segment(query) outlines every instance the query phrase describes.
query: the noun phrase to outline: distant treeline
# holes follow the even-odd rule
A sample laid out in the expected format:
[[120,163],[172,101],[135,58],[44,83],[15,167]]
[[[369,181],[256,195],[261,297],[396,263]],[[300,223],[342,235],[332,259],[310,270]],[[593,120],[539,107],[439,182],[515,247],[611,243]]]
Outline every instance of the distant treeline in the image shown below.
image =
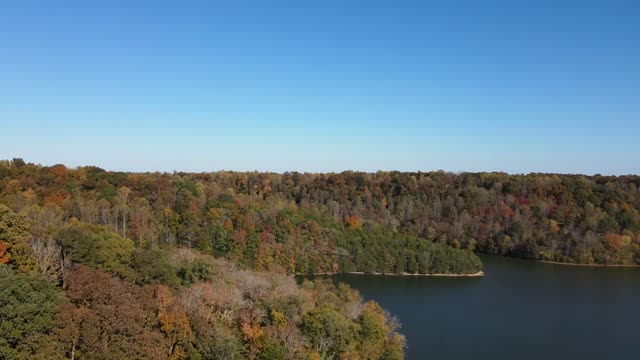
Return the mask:
[[[71,221],[99,225],[134,241],[136,248],[171,248],[178,246],[228,258],[250,269],[302,274],[352,271],[399,273],[474,273],[481,270],[481,262],[471,251],[448,246],[444,233],[442,238],[434,231],[422,233],[399,227],[400,220],[389,213],[396,198],[390,197],[388,202],[382,197],[374,201],[359,179],[351,179],[349,174],[337,175],[338,182],[315,175],[241,173],[179,174],[109,172],[96,167],[69,169],[62,165],[44,167],[15,160],[0,162],[0,201],[29,220],[31,234],[36,238],[61,240],[58,231]],[[354,198],[343,196],[343,192],[351,193],[350,187],[354,188]]]
[[[463,249],[541,260],[591,264],[640,264],[640,176],[598,176],[544,174],[512,175],[501,173],[407,173],[397,172],[321,174],[238,172],[147,174],[110,172],[94,167],[84,167],[72,170],[60,165],[45,168],[17,160],[0,162],[0,200],[16,211],[30,213],[32,218],[39,218],[40,231],[46,231],[47,222],[61,223],[72,217],[84,222],[104,225],[141,243],[146,242],[185,245],[236,258],[257,268],[283,267],[288,271],[305,272],[326,271],[342,267],[362,269],[374,267],[387,270],[409,269],[412,259],[419,263],[424,254],[410,251],[404,256],[383,257],[379,253],[369,259],[357,250],[357,244],[343,240],[359,236],[345,230],[366,229],[369,237],[380,240],[374,233],[384,234],[387,249],[394,255],[418,245],[392,247],[405,241],[414,242],[418,238]],[[406,234],[405,239],[394,234]]]

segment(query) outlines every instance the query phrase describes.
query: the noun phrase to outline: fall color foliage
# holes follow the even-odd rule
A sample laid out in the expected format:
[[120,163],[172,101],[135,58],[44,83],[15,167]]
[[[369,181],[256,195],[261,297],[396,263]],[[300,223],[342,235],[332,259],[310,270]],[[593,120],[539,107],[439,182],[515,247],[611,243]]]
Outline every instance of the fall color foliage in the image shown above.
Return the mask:
[[398,330],[400,323],[372,301],[364,303],[356,291],[324,281],[296,283],[290,275],[345,272],[422,273],[475,273],[483,268],[474,251],[533,259],[590,264],[640,264],[640,178],[544,174],[514,175],[499,173],[401,173],[397,172],[321,174],[282,173],[120,173],[89,166],[71,169],[61,165],[46,167],[15,160],[0,162],[0,305],[0,322],[9,335],[0,340],[0,357],[10,359],[112,359],[116,358],[193,359],[402,359],[405,342]]

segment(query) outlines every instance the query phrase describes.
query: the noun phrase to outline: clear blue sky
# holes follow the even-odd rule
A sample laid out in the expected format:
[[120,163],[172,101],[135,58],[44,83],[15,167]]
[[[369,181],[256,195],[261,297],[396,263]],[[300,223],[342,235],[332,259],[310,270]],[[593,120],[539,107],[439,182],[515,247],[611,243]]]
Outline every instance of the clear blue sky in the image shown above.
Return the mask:
[[20,157],[41,164],[95,165],[114,170],[151,171],[268,170],[272,171],[415,170],[538,172],[625,174],[640,172],[640,1],[324,1],[70,1],[37,1],[0,1],[0,158]]

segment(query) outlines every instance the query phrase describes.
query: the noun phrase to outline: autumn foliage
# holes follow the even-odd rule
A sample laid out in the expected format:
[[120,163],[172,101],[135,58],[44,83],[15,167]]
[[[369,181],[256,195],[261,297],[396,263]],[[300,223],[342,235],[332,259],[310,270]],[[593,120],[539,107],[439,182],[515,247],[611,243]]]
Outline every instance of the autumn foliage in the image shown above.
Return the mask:
[[0,242],[0,264],[4,264],[8,263],[10,258],[8,252],[7,253],[8,247],[9,246],[5,243],[1,241]]
[[473,251],[535,259],[594,264],[640,264],[640,176],[590,176],[546,174],[514,175],[499,173],[403,173],[397,172],[321,174],[284,173],[115,173],[91,166],[70,169],[60,165],[45,167],[16,160],[0,162],[0,300],[3,305],[0,315],[4,338],[0,343],[0,358],[63,359],[402,359],[405,339],[397,332],[398,322],[373,302],[365,303],[354,290],[322,281],[297,283],[288,275],[356,271],[394,273],[474,273],[483,267]]

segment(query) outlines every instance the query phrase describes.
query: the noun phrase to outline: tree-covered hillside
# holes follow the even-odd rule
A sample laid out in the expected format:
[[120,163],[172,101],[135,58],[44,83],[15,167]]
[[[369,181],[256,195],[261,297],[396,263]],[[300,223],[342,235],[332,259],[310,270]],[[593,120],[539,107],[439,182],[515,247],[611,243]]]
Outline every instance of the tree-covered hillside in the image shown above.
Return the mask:
[[[110,172],[94,167],[68,169],[62,165],[43,167],[14,160],[0,163],[0,202],[27,218],[31,234],[42,242],[51,240],[63,241],[59,231],[71,222],[97,225],[134,241],[119,250],[126,253],[135,248],[171,248],[179,246],[227,258],[246,268],[294,274],[304,274],[353,271],[402,273],[474,273],[482,269],[479,259],[469,251],[452,248],[431,233],[427,239],[407,231],[395,231],[394,226],[382,221],[367,218],[358,210],[339,205],[340,197],[332,200],[328,197],[322,202],[304,196],[296,182],[300,175],[222,173],[206,174],[143,174]],[[87,248],[82,252],[92,254],[101,249]],[[345,190],[338,186],[332,187],[335,194]]]
[[[533,259],[590,264],[639,264],[640,257],[640,176],[592,176],[545,174],[511,175],[500,173],[403,173],[397,172],[321,174],[234,172],[159,174],[114,173],[90,166],[71,170],[61,165],[46,168],[18,160],[0,162],[0,200],[15,210],[39,219],[40,231],[46,231],[47,221],[62,223],[72,217],[84,222],[104,225],[139,242],[189,246],[235,258],[258,269],[280,267],[290,272],[329,271],[340,267],[365,269],[374,261],[377,269],[399,269],[403,260],[391,255],[383,264],[379,255],[366,259],[368,253],[358,255],[355,243],[343,239],[358,238],[357,232],[364,228],[373,239],[384,238],[386,248],[395,254],[419,245],[393,247],[405,241],[422,243],[420,239],[464,249]],[[414,258],[418,261],[421,254],[410,252],[404,259],[407,265]]]
[[332,359],[403,359],[404,337],[397,332],[399,323],[374,302],[363,302],[360,296],[346,285],[335,286],[329,281],[305,281],[300,285],[290,276],[273,272],[256,272],[239,267],[228,261],[185,248],[138,247],[134,241],[101,226],[70,220],[49,237],[32,235],[28,218],[0,204],[0,240],[4,245],[0,266],[0,359],[56,360],[61,359]]
[[300,286],[288,275],[354,271],[396,273],[475,273],[481,269],[481,262],[473,252],[398,231],[389,225],[366,220],[355,213],[336,214],[322,204],[303,203],[283,193],[248,191],[213,178],[224,174],[140,174],[109,172],[93,167],[70,169],[63,166],[42,167],[16,159],[0,163],[0,359],[402,359],[406,341],[397,331],[399,323],[374,302],[363,302],[358,294],[344,285],[336,286],[327,281],[303,282]]
[[259,173],[121,173],[91,167],[39,166],[16,159],[0,163],[0,359],[117,359],[126,358],[193,359],[402,359],[405,339],[397,332],[398,322],[373,302],[364,303],[357,293],[347,287],[320,281],[298,284],[288,275],[345,272],[436,274],[473,274],[483,268],[474,251],[536,259],[587,264],[640,264],[640,176],[615,177],[543,174],[513,175],[498,173],[463,174],[378,172],[374,174],[347,172],[339,174]]

